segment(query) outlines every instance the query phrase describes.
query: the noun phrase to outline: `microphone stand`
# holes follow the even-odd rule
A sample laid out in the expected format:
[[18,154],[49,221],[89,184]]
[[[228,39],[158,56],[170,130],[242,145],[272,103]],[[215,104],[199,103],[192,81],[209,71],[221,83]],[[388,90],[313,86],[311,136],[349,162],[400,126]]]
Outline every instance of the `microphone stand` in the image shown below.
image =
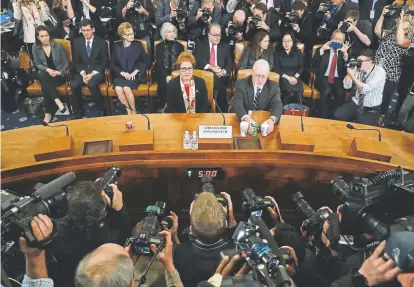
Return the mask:
[[304,107],[302,103],[302,96],[301,94],[299,100],[300,98],[301,109],[302,107],[301,115],[300,120],[301,118],[301,131],[304,132],[303,116],[304,111]]
[[146,282],[146,276],[148,273],[151,267],[157,256],[165,246],[165,244],[163,240],[158,248],[151,260],[147,268],[144,273],[139,280],[139,283],[137,287],[139,287]]
[[143,113],[132,108],[126,105],[124,105],[126,109],[128,109],[134,111],[139,114],[143,116],[147,119],[147,129],[150,130],[150,121],[147,115],[143,114]]
[[223,126],[226,126],[226,121],[225,117],[218,104],[217,103],[217,93],[216,96],[214,98],[215,101],[215,105],[221,114],[223,119]]
[[382,140],[382,135],[379,129],[375,129],[357,128],[351,124],[349,123],[345,126],[349,129],[359,130],[372,131],[377,131],[378,133],[378,141],[381,142]]

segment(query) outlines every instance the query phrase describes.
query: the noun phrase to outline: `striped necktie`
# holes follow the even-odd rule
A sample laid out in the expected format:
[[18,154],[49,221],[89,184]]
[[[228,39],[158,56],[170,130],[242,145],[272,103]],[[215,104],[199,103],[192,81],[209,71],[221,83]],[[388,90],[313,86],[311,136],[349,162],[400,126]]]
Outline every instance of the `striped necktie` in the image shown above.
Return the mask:
[[[365,94],[360,93],[360,91],[358,90],[356,90],[356,94],[358,94],[358,110],[357,108],[358,114],[362,114],[364,109],[364,102]],[[366,73],[364,72],[360,72],[358,76],[358,79],[364,82],[366,79]]]
[[258,106],[261,94],[261,90],[259,87],[256,92],[256,94],[254,98],[253,105],[253,110],[257,110],[258,108]]

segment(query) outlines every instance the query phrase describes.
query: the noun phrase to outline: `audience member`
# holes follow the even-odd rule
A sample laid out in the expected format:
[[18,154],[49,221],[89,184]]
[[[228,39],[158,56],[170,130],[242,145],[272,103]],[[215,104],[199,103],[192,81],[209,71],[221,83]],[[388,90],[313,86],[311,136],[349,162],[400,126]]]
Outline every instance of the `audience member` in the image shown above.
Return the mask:
[[208,33],[208,38],[197,43],[194,55],[196,60],[196,69],[212,71],[214,74],[214,96],[218,105],[222,111],[228,111],[228,102],[226,92],[226,87],[230,81],[229,77],[231,73],[233,64],[233,59],[231,55],[230,49],[228,44],[221,41],[221,28],[219,24],[214,23],[209,26]]
[[291,26],[293,31],[296,33],[296,38],[298,38],[300,42],[304,43],[306,50],[311,49],[311,45],[312,41],[310,38],[312,33],[313,21],[313,17],[312,13],[308,9],[304,1],[297,0],[292,3],[292,12],[296,12],[299,17],[299,23],[296,23]]
[[166,92],[167,110],[171,113],[207,113],[209,110],[209,106],[208,95],[205,81],[201,78],[192,75],[195,65],[195,57],[189,52],[182,52],[179,56],[176,63],[176,66],[181,76],[169,81],[167,85]]
[[162,41],[156,46],[155,51],[155,64],[156,62],[154,77],[158,84],[158,88],[157,93],[160,103],[160,108],[164,107],[166,100],[166,91],[167,85],[171,78],[171,73],[175,68],[175,64],[179,55],[184,51],[184,46],[180,42],[176,41],[177,35],[177,29],[172,23],[166,22],[162,25],[161,32]]
[[266,122],[269,124],[268,133],[272,132],[275,124],[277,124],[280,119],[282,113],[283,107],[280,97],[280,92],[279,85],[271,80],[268,80],[269,72],[269,65],[266,61],[261,59],[262,60],[257,60],[253,67],[252,75],[244,79],[237,80],[235,93],[233,99],[233,106],[232,110],[236,113],[239,121],[253,122],[252,118],[248,115],[248,111],[261,110],[266,110],[272,112],[270,117]]
[[[272,10],[268,11],[266,4],[259,2],[254,8],[253,12],[253,16],[248,17],[247,21],[246,40],[251,41],[255,33],[259,30],[267,32],[269,35],[271,42],[278,42],[281,37],[281,32],[279,24],[279,20],[277,14]],[[251,28],[251,22],[255,16],[260,18],[260,19],[255,26]]]
[[127,22],[119,24],[118,33],[123,42],[114,43],[111,59],[111,68],[114,73],[114,85],[116,93],[121,103],[126,105],[127,115],[136,114],[135,97],[133,93],[140,83],[146,83],[146,72],[149,65],[149,59],[140,41],[134,41],[134,35],[132,25]]
[[365,50],[358,58],[361,62],[361,67],[347,68],[347,75],[344,80],[344,86],[346,90],[354,87],[352,100],[341,106],[334,114],[334,119],[345,121],[350,121],[354,120],[358,123],[376,126],[380,115],[380,108],[382,100],[382,93],[384,88],[386,75],[385,70],[380,66],[374,64],[374,52],[371,50]]
[[[221,8],[216,6],[214,0],[203,0],[201,1],[196,1],[190,13],[188,20],[188,25],[189,33],[188,38],[193,41],[198,40],[202,40],[206,38],[209,28],[209,24],[214,23],[221,24],[222,18]],[[207,20],[206,18],[201,16],[203,16],[203,11],[207,12],[208,9],[209,16]]]
[[292,103],[300,103],[303,92],[303,86],[300,77],[303,71],[304,65],[303,54],[297,47],[297,41],[293,33],[288,33],[283,36],[282,45],[278,45],[278,46],[275,58],[275,72],[280,75],[280,81],[279,81],[283,105],[286,105]]
[[107,111],[104,111],[104,100],[99,85],[101,83],[105,80],[105,69],[107,68],[109,59],[107,42],[95,35],[95,29],[92,21],[88,19],[84,19],[81,23],[81,30],[84,37],[75,39],[73,46],[73,63],[75,67],[75,75],[71,85],[72,94],[75,98],[77,103],[77,111],[80,118],[84,117],[84,102],[81,88],[83,85],[87,85],[91,92],[92,97],[96,105],[99,115],[105,115]]
[[[337,29],[338,25],[341,21],[344,21],[346,13],[349,9],[349,4],[344,1],[346,0],[332,0],[332,4],[333,4],[329,10],[325,13],[323,14],[323,18],[321,27],[325,27],[327,29],[331,31],[333,31]],[[323,9],[325,3],[322,3],[319,8],[319,10]]]
[[34,62],[39,72],[38,73],[45,105],[46,112],[42,124],[47,125],[52,119],[52,115],[56,111],[55,104],[63,115],[67,110],[67,109],[60,100],[59,95],[56,88],[65,82],[66,69],[69,67],[69,63],[67,55],[62,45],[51,40],[48,29],[44,26],[38,26],[36,29],[36,43],[32,46],[33,52]]
[[266,60],[269,64],[270,70],[273,71],[274,69],[274,51],[273,46],[274,45],[270,44],[269,35],[263,31],[259,31],[254,35],[253,39],[250,43],[248,48],[245,51],[242,59],[240,65],[240,69],[251,69],[256,61],[260,59]]
[[[226,40],[230,42],[231,38],[229,34],[229,27],[233,25],[238,25],[242,31],[246,31],[246,15],[244,11],[240,9],[241,10],[236,10],[233,15],[232,21],[229,21],[225,30]],[[244,39],[244,32],[237,32],[235,35],[236,41],[234,42],[242,42]]]
[[74,9],[77,16],[77,22],[81,21],[84,19],[88,19],[92,22],[97,36],[103,38],[105,35],[103,24],[101,20],[101,15],[103,4],[103,0],[81,0],[79,1],[75,1]]

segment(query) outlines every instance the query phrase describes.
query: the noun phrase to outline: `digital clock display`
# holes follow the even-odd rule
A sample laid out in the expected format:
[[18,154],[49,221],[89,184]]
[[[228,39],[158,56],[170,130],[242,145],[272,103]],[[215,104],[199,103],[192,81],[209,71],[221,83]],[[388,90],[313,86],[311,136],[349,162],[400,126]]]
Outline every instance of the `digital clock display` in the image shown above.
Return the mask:
[[224,169],[223,171],[222,168],[188,168],[186,172],[189,179],[200,178],[202,178],[204,176],[209,176],[215,179],[221,180],[224,179],[225,175]]

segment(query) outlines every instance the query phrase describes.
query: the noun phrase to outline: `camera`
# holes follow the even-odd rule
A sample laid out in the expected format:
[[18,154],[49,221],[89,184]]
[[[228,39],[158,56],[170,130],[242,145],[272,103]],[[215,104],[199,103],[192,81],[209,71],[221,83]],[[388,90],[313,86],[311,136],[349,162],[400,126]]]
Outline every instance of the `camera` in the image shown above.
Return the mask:
[[333,31],[331,29],[321,26],[323,27],[319,27],[317,31],[317,37],[322,40],[326,40],[330,39]]
[[201,12],[202,12],[201,19],[204,23],[208,23],[208,21],[211,15],[211,13],[210,9],[206,8],[203,8]]
[[166,203],[161,201],[157,201],[155,205],[151,205],[146,208],[147,215],[142,222],[141,231],[137,233],[137,235],[128,239],[126,245],[131,244],[133,250],[136,254],[141,255],[152,255],[150,247],[153,243],[157,248],[164,244],[163,237],[159,234],[163,229],[164,226],[170,229],[172,226],[172,222],[171,218],[165,217],[165,211]]
[[[217,200],[223,207],[227,207],[228,203],[226,197],[219,193],[216,193],[215,188],[213,184],[213,181],[211,176],[202,176],[201,180],[201,184],[200,193],[205,192],[208,192],[214,194]],[[195,200],[196,200],[199,194],[199,193],[196,193],[194,199]]]
[[398,169],[370,174],[363,177],[356,177],[349,183],[345,181],[341,176],[332,181],[332,190],[335,195],[339,195],[344,204],[341,210],[342,216],[340,228],[342,234],[360,235],[364,233],[372,234],[374,238],[380,241],[384,239],[388,236],[388,224],[392,223],[396,218],[412,213],[412,202],[414,202],[414,175],[404,172],[402,168]]
[[301,192],[296,192],[292,197],[293,202],[297,205],[296,210],[304,214],[306,218],[303,223],[302,226],[303,231],[305,231],[310,235],[316,235],[322,232],[323,225],[324,221],[328,218],[329,212],[325,210],[320,210],[316,212],[314,210],[304,198]]
[[280,256],[284,258],[286,265],[291,265],[291,266],[295,264],[294,260],[291,254],[288,249],[283,248],[279,248]]
[[243,25],[238,22],[234,22],[236,23],[231,23],[233,24],[228,27],[228,35],[230,39],[230,45],[233,46],[237,40],[236,34],[238,33],[242,33],[244,32],[244,28]]
[[179,4],[176,10],[176,19],[179,25],[179,30],[181,30],[181,31],[185,29],[185,22],[187,18],[189,15],[188,9],[185,6],[183,2],[185,1],[181,0],[179,2]]
[[242,209],[251,213],[253,212],[262,211],[262,212],[268,208],[269,207],[274,208],[274,205],[272,201],[268,199],[264,199],[261,197],[257,196],[253,190],[249,188],[248,188],[243,191],[243,196]]
[[257,26],[260,21],[262,21],[260,16],[259,15],[255,15],[255,17],[254,15],[249,23],[249,29],[253,29],[251,30],[257,29]]
[[344,33],[346,33],[350,27],[350,23],[348,22],[343,22],[339,30]]
[[300,21],[300,17],[298,13],[295,11],[285,15],[284,20],[287,24],[292,26],[294,24],[298,24]]
[[352,68],[350,69],[357,67],[355,68],[360,69],[362,65],[362,61],[360,59],[356,59],[352,58],[353,59],[350,59],[348,63],[345,64],[346,68]]
[[134,0],[133,3],[133,8],[135,8],[140,9],[142,6],[142,4],[140,0]]
[[118,167],[110,167],[101,179],[100,184],[101,190],[104,190],[105,193],[110,199],[112,203],[113,197],[113,188],[109,185],[111,184],[115,184],[120,176],[121,176],[121,169]]
[[325,0],[324,5],[323,9],[319,10],[319,12],[324,13],[328,12],[332,7],[333,5],[332,1],[328,0],[329,1],[326,1]]
[[389,11],[384,15],[384,17],[389,18],[398,18],[400,15],[403,9],[404,8],[400,5],[395,3],[387,7]]

